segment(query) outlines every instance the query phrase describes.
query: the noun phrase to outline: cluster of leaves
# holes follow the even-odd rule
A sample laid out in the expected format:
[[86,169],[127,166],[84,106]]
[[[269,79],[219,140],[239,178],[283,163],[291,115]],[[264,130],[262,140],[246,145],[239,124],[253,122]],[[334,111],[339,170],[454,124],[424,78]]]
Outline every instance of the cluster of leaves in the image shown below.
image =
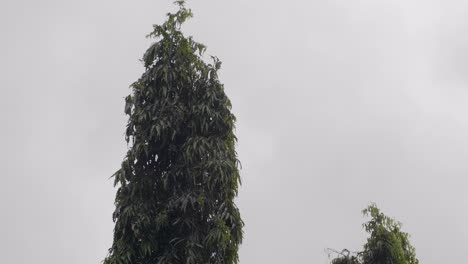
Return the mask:
[[129,116],[126,132],[126,138],[129,149],[120,169],[114,174],[115,184],[119,186],[115,201],[116,208],[113,217],[115,222],[114,239],[104,264],[161,264],[238,263],[238,247],[241,242],[243,223],[238,209],[234,203],[240,181],[235,143],[236,139],[233,133],[235,118],[231,111],[231,105],[218,78],[217,72],[220,68],[221,62],[213,56],[213,63],[206,63],[202,58],[205,46],[184,35],[179,28],[183,22],[192,16],[191,10],[184,8],[184,1],[176,1],[180,9],[175,13],[169,13],[167,21],[160,25],[155,25],[153,32],[147,36],[157,39],[143,55],[143,62],[146,70],[139,80],[131,85],[132,92],[126,99],[125,113]]
[[350,255],[350,252],[346,249],[345,249],[340,252],[335,252],[337,251],[332,250],[333,252],[339,255],[340,256],[332,260],[332,264],[359,264],[361,263],[359,260],[358,256]]
[[332,264],[420,264],[416,256],[414,247],[409,243],[409,235],[406,233],[401,231],[401,223],[398,222],[383,214],[374,203],[363,210],[363,214],[372,218],[368,222],[364,224],[364,228],[370,235],[364,247],[363,251],[359,252],[354,255],[340,253],[340,256],[332,260]]

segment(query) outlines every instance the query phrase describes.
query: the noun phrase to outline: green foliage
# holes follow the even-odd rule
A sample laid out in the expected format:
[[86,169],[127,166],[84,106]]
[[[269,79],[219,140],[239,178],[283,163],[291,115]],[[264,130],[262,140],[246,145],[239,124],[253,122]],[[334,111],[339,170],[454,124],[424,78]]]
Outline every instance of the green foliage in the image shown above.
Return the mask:
[[401,223],[398,222],[386,216],[374,204],[363,210],[363,213],[371,217],[371,220],[364,225],[365,229],[370,235],[364,247],[362,254],[363,263],[388,264],[392,263],[399,264],[418,264],[419,262],[416,257],[415,250],[411,245],[409,241],[409,235],[406,233],[401,231]]
[[115,184],[119,186],[115,201],[116,208],[113,217],[115,222],[114,239],[104,264],[165,264],[238,263],[238,247],[242,240],[242,222],[239,211],[234,202],[240,180],[235,143],[236,139],[233,133],[235,118],[231,111],[231,104],[217,75],[221,63],[215,56],[212,63],[206,63],[202,58],[205,46],[184,35],[180,30],[182,23],[192,16],[191,10],[184,8],[184,1],[175,1],[180,9],[175,13],[169,13],[167,21],[160,25],[155,25],[153,31],[148,36],[157,39],[144,54],[142,61],[146,69],[140,79],[131,85],[132,93],[126,97],[125,113],[129,116],[126,132],[126,139],[129,149],[120,169],[114,174]]
[[368,222],[363,225],[366,232],[370,234],[362,252],[358,252],[355,256],[351,256],[342,254],[338,257],[332,260],[332,264],[418,264],[419,262],[416,257],[415,250],[409,242],[409,235],[406,233],[401,231],[401,223],[397,222],[391,218],[383,214],[375,204],[372,204],[363,210],[363,214],[371,218]]
[[345,249],[340,252],[334,251],[335,250],[331,250],[339,255],[340,256],[332,260],[332,264],[359,264],[359,261],[357,256],[351,256],[349,250]]
[[342,256],[337,258],[333,260],[332,259],[332,264],[359,264],[358,258],[355,256]]

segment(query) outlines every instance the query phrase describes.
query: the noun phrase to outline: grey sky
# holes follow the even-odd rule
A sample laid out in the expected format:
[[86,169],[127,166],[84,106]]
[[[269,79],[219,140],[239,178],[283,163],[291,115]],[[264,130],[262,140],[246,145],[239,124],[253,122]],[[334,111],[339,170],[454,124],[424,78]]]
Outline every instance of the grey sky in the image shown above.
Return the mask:
[[[243,184],[238,201],[245,223],[245,239],[240,252],[241,264],[326,263],[325,247],[359,249],[365,241],[360,210],[373,200],[387,213],[403,222],[405,230],[409,232],[421,263],[430,264],[462,262],[468,249],[468,176],[468,65],[466,1],[379,0],[279,1],[217,0],[213,1],[188,1],[196,16],[185,27],[186,32],[208,46],[208,54],[217,55],[223,63],[221,76],[237,117],[238,152],[243,165]],[[0,4],[0,78],[3,102],[0,106],[1,136],[3,140],[0,165],[3,172],[0,196],[0,251],[3,263],[73,264],[100,263],[111,244],[113,224],[111,218],[115,190],[109,177],[118,167],[125,153],[123,99],[130,91],[127,87],[144,72],[139,60],[151,41],[144,38],[154,24],[163,21],[165,13],[174,9],[170,1],[126,1],[2,0]]]

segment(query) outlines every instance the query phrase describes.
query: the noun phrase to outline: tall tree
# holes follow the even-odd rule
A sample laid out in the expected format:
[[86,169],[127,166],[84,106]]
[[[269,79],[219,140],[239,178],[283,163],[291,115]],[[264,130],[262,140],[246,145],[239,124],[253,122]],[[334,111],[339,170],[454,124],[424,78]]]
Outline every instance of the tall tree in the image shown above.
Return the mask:
[[175,1],[179,8],[177,12],[167,14],[167,21],[160,25],[154,25],[154,29],[148,36],[157,39],[144,53],[143,60],[145,71],[141,78],[131,85],[132,93],[126,98],[125,112],[129,117],[126,132],[126,140],[129,148],[121,167],[114,175],[117,189],[115,201],[116,208],[113,217],[115,224],[113,244],[103,264],[149,264],[182,263],[187,264],[218,263],[229,264],[238,262],[238,247],[241,242],[243,224],[239,211],[234,202],[240,182],[235,144],[236,138],[233,133],[235,118],[231,111],[231,104],[217,75],[221,63],[215,56],[209,64],[202,59],[205,46],[184,35],[179,28],[193,14],[184,5],[184,1]]
[[400,223],[382,213],[374,203],[363,210],[363,214],[369,216],[371,218],[368,222],[364,224],[364,228],[370,235],[364,247],[363,251],[358,252],[354,255],[350,255],[348,249],[338,253],[340,256],[332,260],[332,264],[418,264],[419,262],[416,256],[414,247],[410,244],[408,233],[402,232]]

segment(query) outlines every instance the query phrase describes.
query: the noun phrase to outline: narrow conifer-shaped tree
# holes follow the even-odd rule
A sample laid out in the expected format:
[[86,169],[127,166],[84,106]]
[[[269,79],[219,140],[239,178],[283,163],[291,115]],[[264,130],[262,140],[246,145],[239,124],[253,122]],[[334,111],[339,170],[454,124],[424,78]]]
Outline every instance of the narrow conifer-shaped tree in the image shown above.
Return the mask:
[[221,63],[216,57],[212,57],[212,63],[206,63],[202,58],[205,46],[184,35],[179,28],[193,14],[184,5],[184,1],[175,1],[179,8],[177,12],[167,14],[167,20],[161,25],[155,25],[153,31],[148,36],[156,39],[143,56],[145,71],[139,80],[131,85],[132,91],[126,99],[125,113],[129,116],[126,132],[126,138],[129,148],[121,167],[114,175],[117,189],[115,202],[116,208],[113,216],[115,224],[113,244],[103,264],[195,264],[216,263],[229,264],[238,262],[238,247],[241,243],[243,222],[234,201],[240,182],[235,145],[236,138],[233,133],[235,118],[231,111],[231,105],[217,76]]

